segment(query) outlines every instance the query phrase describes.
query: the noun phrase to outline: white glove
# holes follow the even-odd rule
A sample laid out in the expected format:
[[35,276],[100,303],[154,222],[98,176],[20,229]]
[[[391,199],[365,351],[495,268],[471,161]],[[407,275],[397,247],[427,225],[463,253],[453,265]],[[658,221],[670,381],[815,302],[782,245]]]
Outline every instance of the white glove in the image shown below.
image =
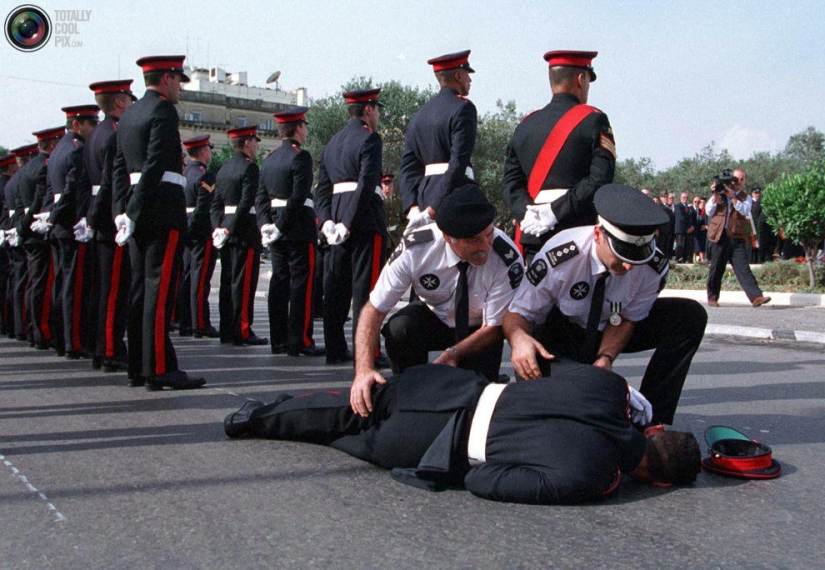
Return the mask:
[[432,223],[433,219],[429,215],[429,210],[420,211],[418,207],[412,207],[407,215],[408,223],[404,233],[405,236],[416,229],[425,225]]
[[272,243],[273,243],[282,237],[282,233],[275,224],[264,224],[261,228],[261,233],[262,237],[261,241],[263,246],[266,247]]
[[91,240],[94,236],[94,230],[87,225],[87,220],[84,216],[73,226],[75,239],[81,243],[85,243]]
[[326,236],[328,242],[333,236],[335,232],[335,225],[332,220],[328,220],[322,225],[321,229],[322,233]]
[[330,245],[339,245],[343,243],[349,237],[350,233],[348,229],[341,223],[334,224],[334,230],[331,235],[326,236]]
[[19,247],[19,236],[16,228],[12,228],[12,229],[5,232],[6,241],[10,247]]
[[652,420],[653,411],[650,403],[639,391],[628,385],[630,397],[630,408],[629,412],[632,423],[642,426],[647,426]]
[[132,220],[124,213],[115,217],[115,224],[118,231],[115,237],[116,243],[121,247],[125,246],[129,239],[133,235],[135,228],[135,222]]
[[6,242],[6,232],[2,230],[0,230],[0,247],[2,247]]
[[213,246],[217,249],[221,249],[225,245],[229,238],[228,233],[222,228],[217,228],[213,231],[212,238],[213,242]]
[[550,230],[556,225],[558,220],[552,210],[551,204],[543,204],[539,205],[531,205],[527,206],[527,211],[520,225],[522,232],[538,237]]

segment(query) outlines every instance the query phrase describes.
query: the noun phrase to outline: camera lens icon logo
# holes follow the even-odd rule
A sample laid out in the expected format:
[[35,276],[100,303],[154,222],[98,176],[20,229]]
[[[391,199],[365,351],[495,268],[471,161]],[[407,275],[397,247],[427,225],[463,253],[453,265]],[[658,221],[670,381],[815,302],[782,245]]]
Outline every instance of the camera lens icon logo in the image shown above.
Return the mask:
[[4,29],[7,41],[15,48],[24,52],[33,52],[39,50],[48,43],[52,32],[52,23],[44,10],[34,5],[22,5],[12,10],[6,18]]

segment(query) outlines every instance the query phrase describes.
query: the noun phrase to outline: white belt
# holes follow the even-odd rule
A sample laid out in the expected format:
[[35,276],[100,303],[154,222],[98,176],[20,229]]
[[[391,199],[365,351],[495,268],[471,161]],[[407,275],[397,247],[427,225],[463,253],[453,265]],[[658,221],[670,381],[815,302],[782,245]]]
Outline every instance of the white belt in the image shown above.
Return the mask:
[[59,202],[60,198],[62,197],[62,193],[55,193],[54,196],[54,202],[55,204]]
[[[233,214],[235,214],[237,210],[237,206],[225,206],[224,209],[224,214],[228,215]],[[254,206],[249,209],[249,214],[256,214],[256,209]]]
[[28,214],[28,213],[30,209],[29,207],[25,207],[24,210],[24,214]]
[[10,217],[15,215],[15,209],[10,209],[8,212]]
[[546,204],[550,203],[559,198],[565,195],[570,189],[544,189],[539,192],[534,200],[534,204]]
[[[186,178],[181,174],[169,171],[164,171],[161,181],[178,185],[182,187],[186,187]],[[130,173],[130,181],[131,185],[137,185],[142,175],[141,172]]]
[[491,383],[486,386],[478,401],[471,425],[468,443],[468,456],[470,465],[477,465],[486,462],[486,446],[489,427],[491,420],[497,401],[508,384],[496,383]]
[[196,210],[195,209],[194,207],[186,207],[186,212],[187,214],[192,213]]
[[97,196],[99,192],[100,188],[100,185],[93,185],[92,188],[92,196]]
[[[425,170],[425,176],[440,175],[446,173],[449,167],[449,163],[434,163],[426,165]],[[465,175],[470,179],[474,180],[474,175],[473,170],[469,165],[465,171]]]
[[[273,198],[270,202],[271,207],[274,208],[285,207],[287,204],[287,199]],[[310,208],[314,208],[314,203],[312,199],[308,197],[305,201],[303,205]]]
[[[333,185],[333,194],[337,194],[355,191],[358,186],[358,182],[341,182]],[[383,194],[380,186],[376,186],[375,193],[379,196],[383,198]]]

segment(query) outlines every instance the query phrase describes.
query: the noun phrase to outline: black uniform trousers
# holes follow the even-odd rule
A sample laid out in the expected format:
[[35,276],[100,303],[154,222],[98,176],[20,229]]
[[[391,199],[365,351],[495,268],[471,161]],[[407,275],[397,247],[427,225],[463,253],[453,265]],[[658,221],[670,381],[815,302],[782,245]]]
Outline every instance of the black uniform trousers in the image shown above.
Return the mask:
[[191,244],[185,243],[182,250],[182,262],[176,281],[174,310],[172,320],[178,323],[179,329],[182,334],[191,332],[193,327],[192,323],[191,302]]
[[221,264],[221,269],[219,289],[219,321],[220,341],[223,343],[230,343],[234,340],[232,327],[233,319],[232,284],[232,270],[231,251],[230,246],[226,245],[219,250],[219,257]]
[[736,277],[749,300],[752,301],[763,294],[749,266],[749,256],[745,240],[732,238],[725,232],[717,242],[708,241],[707,246],[711,260],[709,270],[707,285],[708,301],[718,301],[725,269],[729,261]]
[[325,262],[330,246],[326,243],[326,238],[322,237],[317,246],[316,251],[313,290],[313,306],[314,316],[323,318],[324,294]]
[[65,349],[66,343],[65,332],[63,318],[63,286],[65,274],[64,273],[64,258],[68,252],[68,247],[61,247],[61,240],[53,238],[50,242],[52,260],[53,282],[51,290],[51,330],[54,346],[59,352]]
[[[703,337],[707,320],[707,313],[701,305],[693,300],[677,298],[659,298],[654,302],[649,314],[646,318],[636,323],[633,333],[622,353],[633,353],[653,349],[654,351],[643,376],[640,391],[649,401],[653,408],[653,423],[672,424],[681,393],[690,365]],[[546,321],[534,329],[534,336],[551,354],[564,356],[583,363],[581,352],[584,346],[585,330],[567,319],[555,306]]]
[[174,301],[174,276],[180,264],[182,244],[178,230],[169,230],[164,233],[156,232],[148,236],[134,236],[129,241],[129,254],[131,265],[130,311],[128,321],[128,336],[129,378],[137,378],[141,376],[148,378],[176,372],[178,365],[175,351],[169,337],[169,327]]
[[127,348],[124,340],[129,312],[131,269],[128,246],[120,247],[113,241],[97,241],[96,246],[99,272],[98,314],[95,349],[95,356],[107,360],[127,361]]
[[189,271],[191,284],[187,297],[189,301],[192,327],[197,331],[204,331],[211,327],[209,296],[211,289],[211,282],[218,256],[218,251],[214,248],[211,239],[194,241],[190,248]]
[[378,233],[366,233],[354,232],[344,243],[331,246],[326,258],[324,282],[324,336],[327,359],[343,357],[347,351],[347,344],[344,332],[344,326],[351,304],[352,308],[352,335],[354,339],[360,312],[368,300],[370,292],[377,281],[383,264],[384,244],[385,237]]
[[27,339],[26,324],[26,309],[25,296],[28,280],[27,257],[25,250],[21,247],[17,247],[9,249],[10,265],[11,269],[10,274],[9,289],[9,294],[12,310],[12,323],[13,327],[10,332],[10,336],[14,336],[17,340],[24,341]]
[[280,240],[269,246],[272,269],[272,277],[269,284],[268,301],[268,311],[270,331],[270,339],[272,347],[285,344],[290,352],[314,346],[313,335],[313,290],[316,246],[312,243],[288,242]]
[[683,234],[676,234],[675,239],[676,246],[675,259],[677,263],[692,263],[693,259],[693,255],[695,247],[694,242],[694,233],[687,233]]
[[[391,363],[393,373],[399,374],[409,367],[428,363],[428,351],[443,350],[456,344],[455,337],[455,329],[449,327],[438,318],[426,304],[420,301],[414,301],[391,316],[382,328],[387,355]],[[482,352],[464,359],[458,364],[459,368],[476,371],[492,382],[498,381],[504,340],[502,338]],[[476,331],[481,327],[470,327],[470,334]]]
[[7,334],[14,329],[13,320],[13,312],[10,291],[11,293],[10,278],[12,269],[8,249],[0,249],[0,333]]
[[55,265],[59,276],[56,280],[60,287],[59,291],[55,290],[55,308],[60,308],[63,328],[62,338],[67,352],[78,354],[83,351],[90,355],[94,349],[94,334],[96,330],[94,316],[96,312],[96,307],[92,300],[93,289],[89,271],[92,267],[90,263],[91,254],[90,243],[82,243],[68,239],[56,239],[53,243],[57,245],[59,266]]
[[47,241],[23,245],[27,255],[28,281],[25,295],[26,317],[25,325],[27,338],[41,348],[53,340],[54,328],[55,323],[53,318],[52,303],[55,276],[51,248]]
[[239,342],[253,335],[252,327],[254,320],[254,304],[260,269],[259,255],[255,249],[242,244],[229,243],[225,246],[229,251],[230,262],[232,315],[231,320],[231,341]]

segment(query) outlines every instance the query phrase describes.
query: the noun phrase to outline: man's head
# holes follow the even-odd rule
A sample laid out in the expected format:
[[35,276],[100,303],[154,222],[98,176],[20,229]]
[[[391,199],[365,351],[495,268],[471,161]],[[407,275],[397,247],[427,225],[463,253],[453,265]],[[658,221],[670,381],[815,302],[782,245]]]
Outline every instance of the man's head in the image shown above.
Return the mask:
[[347,105],[348,114],[352,118],[358,118],[362,120],[373,130],[377,130],[381,112],[379,108],[384,106],[379,100],[380,88],[359,90],[342,93]]
[[17,171],[18,167],[16,156],[11,152],[0,156],[0,173],[9,177],[13,175]]
[[701,198],[698,196],[694,196],[693,200],[692,202],[694,207],[698,209],[700,206]]
[[212,157],[212,150],[214,146],[210,141],[210,135],[207,134],[201,135],[182,141],[184,147],[188,156],[193,160],[198,161],[206,165],[210,164]]
[[251,126],[237,127],[227,130],[233,150],[245,154],[251,160],[255,160],[259,151],[259,143],[261,139],[257,135],[257,124]]
[[468,96],[472,80],[470,74],[475,73],[468,61],[470,50],[445,55],[430,59],[427,63],[432,66],[440,87],[448,87],[456,90],[462,96]]
[[761,198],[761,188],[757,187],[751,191],[751,194],[752,200],[758,202]]
[[745,170],[738,168],[733,171],[734,180],[731,185],[734,192],[739,192],[745,189],[747,181]]
[[131,89],[132,79],[120,80],[98,82],[90,84],[89,88],[95,93],[95,101],[105,115],[120,118],[122,114],[136,99]]
[[154,90],[161,94],[170,102],[176,104],[180,101],[181,83],[186,83],[190,81],[189,77],[185,74],[183,64],[186,56],[151,56],[139,59],[136,63],[142,68],[145,84],[148,89]]
[[66,128],[85,140],[98,123],[98,115],[100,108],[96,105],[80,105],[78,106],[64,107],[61,109],[66,115],[67,121]]
[[453,251],[462,259],[474,265],[483,265],[487,260],[494,236],[493,222],[497,211],[476,184],[472,183],[456,188],[442,200],[436,212],[436,223]]
[[66,130],[64,126],[54,128],[46,129],[32,133],[37,139],[37,143],[39,150],[45,154],[50,154],[61,138],[66,134]]
[[382,193],[385,199],[389,199],[393,193],[394,179],[394,175],[391,173],[386,173],[382,176],[381,183]]
[[656,428],[645,431],[647,442],[645,455],[640,463],[629,475],[643,482],[683,485],[695,481],[701,467],[701,453],[699,445],[694,435],[686,432],[670,431]]
[[674,204],[675,200],[675,195],[671,193],[670,192],[667,196],[667,204],[671,206]]
[[283,111],[280,111],[273,114],[276,119],[279,135],[281,139],[292,139],[301,144],[305,142],[308,135],[308,123],[305,117],[308,110],[308,107],[297,107]]
[[18,167],[22,167],[38,154],[39,150],[39,146],[37,143],[33,143],[16,148],[11,151],[15,156]]
[[642,189],[641,190],[642,194],[648,197],[649,199],[650,195],[650,191],[648,189],[644,188]]
[[560,93],[568,93],[577,97],[581,103],[587,103],[590,83],[596,80],[596,74],[592,67],[592,60],[597,56],[599,52],[571,51],[564,51],[551,51],[544,54],[544,59],[548,62],[550,83],[553,94]]
[[687,204],[688,202],[688,195],[686,192],[682,192],[680,196],[680,202],[683,204]]

